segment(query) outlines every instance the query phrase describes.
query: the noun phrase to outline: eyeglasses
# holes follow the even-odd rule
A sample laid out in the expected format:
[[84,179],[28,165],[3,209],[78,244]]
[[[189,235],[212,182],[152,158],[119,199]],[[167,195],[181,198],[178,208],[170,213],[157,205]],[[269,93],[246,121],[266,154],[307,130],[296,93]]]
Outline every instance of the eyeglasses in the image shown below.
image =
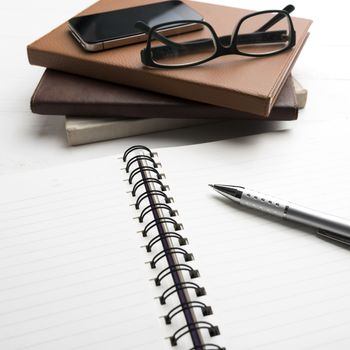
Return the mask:
[[[292,48],[295,44],[295,32],[292,21],[289,15],[294,9],[294,5],[288,5],[282,10],[271,10],[256,12],[243,17],[238,23],[232,34],[220,37],[216,33],[212,26],[208,22],[191,20],[175,21],[159,24],[153,27],[149,27],[145,22],[137,22],[135,26],[148,34],[148,39],[146,48],[141,51],[141,60],[144,65],[152,67],[163,68],[177,68],[193,66],[204,63],[221,56],[234,54],[253,57],[264,57],[278,54]],[[187,41],[184,39],[189,35],[193,36],[194,33],[188,34],[183,34],[183,26],[191,26],[198,26],[201,30],[200,31],[199,39]],[[169,28],[171,28],[171,35],[164,33],[169,32]]]

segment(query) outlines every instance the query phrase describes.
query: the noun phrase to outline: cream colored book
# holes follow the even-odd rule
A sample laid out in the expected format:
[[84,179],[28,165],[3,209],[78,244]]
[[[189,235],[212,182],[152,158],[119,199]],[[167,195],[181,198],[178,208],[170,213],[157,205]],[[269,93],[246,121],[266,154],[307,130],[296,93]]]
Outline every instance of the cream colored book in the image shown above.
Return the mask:
[[68,144],[72,146],[109,140],[161,131],[187,127],[195,125],[200,125],[210,123],[219,122],[218,120],[204,119],[189,119],[155,118],[114,118],[108,117],[88,118],[72,116],[66,116],[66,120],[65,124]]

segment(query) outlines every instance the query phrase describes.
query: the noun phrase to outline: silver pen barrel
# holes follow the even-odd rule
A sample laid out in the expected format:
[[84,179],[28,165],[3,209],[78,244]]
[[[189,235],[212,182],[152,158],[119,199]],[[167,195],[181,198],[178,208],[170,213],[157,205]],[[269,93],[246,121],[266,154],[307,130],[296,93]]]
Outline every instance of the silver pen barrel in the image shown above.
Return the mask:
[[339,217],[334,216],[288,202],[280,200],[274,197],[263,194],[259,192],[243,189],[240,204],[281,218],[290,221],[299,223],[319,229],[346,236],[346,237],[350,238],[350,221]]
[[345,219],[327,214],[303,207],[297,205],[291,204],[288,209],[286,214],[285,219],[288,220],[304,224],[322,230],[330,232],[344,236],[350,239],[350,223]]

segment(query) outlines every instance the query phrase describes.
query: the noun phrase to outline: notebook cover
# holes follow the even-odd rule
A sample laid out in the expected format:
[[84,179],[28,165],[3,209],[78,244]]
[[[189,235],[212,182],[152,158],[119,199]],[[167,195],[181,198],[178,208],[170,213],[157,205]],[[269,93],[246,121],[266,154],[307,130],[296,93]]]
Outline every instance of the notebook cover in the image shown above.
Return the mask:
[[[230,109],[183,99],[153,92],[97,80],[48,69],[43,75],[31,99],[31,108],[34,113],[49,115],[70,115],[90,117],[165,118],[184,118],[188,119],[199,118],[259,119],[259,116]],[[270,114],[268,119],[279,120],[293,120],[297,118],[298,110],[292,78],[290,77],[285,84]]]
[[[92,53],[84,51],[69,32],[67,22],[63,24],[28,46],[28,57],[31,64],[42,66],[104,80],[123,84],[229,108],[264,116],[268,115],[307,37],[311,21],[294,17],[293,21],[297,35],[295,47],[281,54],[270,57],[260,58],[254,58],[232,55],[219,58],[200,66],[171,70],[146,68],[142,64],[140,58],[140,50],[145,47],[145,43],[136,44],[96,53]],[[230,34],[239,19],[252,11],[241,9],[191,1],[184,1],[202,15],[207,21],[213,25],[219,36]],[[154,2],[153,0],[101,0],[79,14],[88,14],[141,5]],[[202,30],[197,32],[185,34],[187,40],[197,39],[205,34]]]

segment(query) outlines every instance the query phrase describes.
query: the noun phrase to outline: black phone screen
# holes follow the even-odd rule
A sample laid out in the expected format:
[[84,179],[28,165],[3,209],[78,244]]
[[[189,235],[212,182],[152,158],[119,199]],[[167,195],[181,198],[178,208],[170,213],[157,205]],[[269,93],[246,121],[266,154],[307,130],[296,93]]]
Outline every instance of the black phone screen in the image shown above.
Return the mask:
[[173,1],[168,1],[118,10],[73,18],[69,20],[69,23],[85,42],[90,43],[96,43],[115,39],[127,37],[143,33],[134,27],[136,21],[143,21],[151,26],[166,22],[180,20],[202,20],[201,16],[195,11],[180,1],[175,0]]

